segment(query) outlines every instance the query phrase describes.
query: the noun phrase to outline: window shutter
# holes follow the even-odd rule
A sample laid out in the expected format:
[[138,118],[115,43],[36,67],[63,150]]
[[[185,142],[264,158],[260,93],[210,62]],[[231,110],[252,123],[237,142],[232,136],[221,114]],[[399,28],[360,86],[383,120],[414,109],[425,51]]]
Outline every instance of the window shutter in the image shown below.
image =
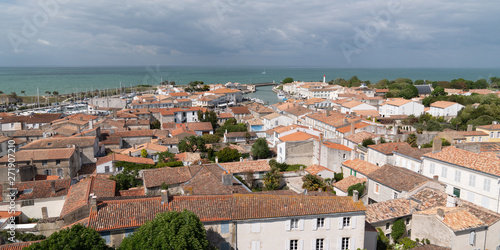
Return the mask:
[[329,230],[330,228],[330,218],[325,218],[325,226],[326,230]]
[[291,220],[286,220],[286,231],[290,231],[291,229]]
[[304,240],[299,240],[299,250],[304,250]]
[[338,220],[338,229],[341,230],[343,229],[343,217],[339,217]]
[[340,236],[337,241],[337,249],[340,250],[342,249],[342,239]]
[[317,229],[317,224],[319,219],[315,219],[314,221],[313,219],[313,231],[316,231]]
[[285,243],[285,250],[290,250],[290,243],[291,245],[290,240],[286,240]]
[[299,219],[299,230],[302,231],[304,230],[304,219]]
[[325,239],[324,242],[324,249],[329,250],[329,239]]
[[352,218],[351,216],[351,227],[352,229],[356,229],[357,219],[357,218],[353,216]]
[[311,249],[314,250],[316,249],[316,239],[312,239],[311,244]]
[[352,250],[356,250],[357,249],[356,246],[356,241],[355,237],[352,237],[349,239],[350,243],[349,241],[350,245],[350,249]]
[[471,231],[470,235],[469,236],[469,244],[473,246],[475,243],[475,231]]

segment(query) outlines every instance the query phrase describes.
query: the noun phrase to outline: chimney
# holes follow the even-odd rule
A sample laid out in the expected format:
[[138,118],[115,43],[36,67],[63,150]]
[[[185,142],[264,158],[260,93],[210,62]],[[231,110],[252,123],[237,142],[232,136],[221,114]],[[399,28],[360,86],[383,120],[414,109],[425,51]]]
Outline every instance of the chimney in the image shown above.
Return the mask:
[[216,165],[218,162],[218,157],[216,155],[215,160]]
[[243,162],[243,157],[240,157],[240,162]]
[[51,194],[54,195],[56,194],[55,183],[55,181],[52,181],[51,183],[51,187],[50,191],[51,189]]
[[91,211],[93,212],[97,212],[97,196],[92,193],[91,195],[90,193],[90,201]]
[[359,200],[359,192],[357,190],[353,190],[353,201],[356,202]]
[[168,204],[169,202],[169,195],[170,197],[168,189],[166,190],[161,190],[161,203],[162,205],[166,203]]
[[446,203],[446,207],[456,207],[457,205],[457,197],[454,195],[448,194],[447,197]]
[[47,137],[46,132],[43,132],[43,138],[46,139]]
[[442,147],[442,141],[440,137],[436,136],[433,140],[432,154],[433,153],[435,153],[441,151]]
[[227,172],[223,173],[222,177],[222,181],[223,185],[229,186],[233,184],[233,175],[234,174],[230,173]]
[[134,149],[137,149],[137,145],[135,143],[133,146]]
[[343,124],[347,124],[348,123],[348,119],[346,118],[343,119]]
[[350,135],[354,135],[355,133],[355,122],[352,122],[351,125],[350,131]]
[[493,121],[492,124],[494,125],[498,124],[498,121]]
[[48,212],[47,207],[42,207],[41,209],[42,215],[42,219],[47,219],[48,217]]
[[467,129],[467,131],[470,131],[468,132],[472,131],[473,127],[473,124],[468,124]]
[[434,175],[433,178],[433,180],[437,182],[439,180],[439,176],[438,175]]
[[318,192],[320,193],[324,191],[323,190],[322,188],[318,188]]
[[350,151],[350,160],[354,160],[355,158],[356,153],[355,155],[356,152],[355,149],[352,149],[351,153]]
[[330,116],[330,110],[326,110],[326,115],[327,117]]
[[437,214],[438,218],[440,218],[442,221],[444,218],[444,210],[442,208],[438,208],[437,210]]

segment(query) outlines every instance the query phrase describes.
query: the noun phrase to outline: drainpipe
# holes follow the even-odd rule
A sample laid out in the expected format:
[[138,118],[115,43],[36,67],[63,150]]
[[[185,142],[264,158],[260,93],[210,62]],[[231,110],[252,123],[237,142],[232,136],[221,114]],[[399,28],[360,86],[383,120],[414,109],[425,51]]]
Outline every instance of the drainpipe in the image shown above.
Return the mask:
[[500,180],[498,180],[497,185],[499,186],[499,190],[497,200],[497,212],[496,210],[497,214],[499,212],[500,200]]

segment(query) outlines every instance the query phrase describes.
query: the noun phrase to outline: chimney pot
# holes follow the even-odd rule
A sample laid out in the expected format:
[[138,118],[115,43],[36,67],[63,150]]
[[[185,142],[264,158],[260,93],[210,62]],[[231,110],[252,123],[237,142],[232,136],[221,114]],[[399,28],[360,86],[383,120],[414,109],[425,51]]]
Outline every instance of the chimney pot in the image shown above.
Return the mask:
[[168,189],[167,190],[163,190],[159,191],[161,192],[161,204],[164,205],[162,204],[167,203],[168,205],[169,201],[169,197],[170,195]]
[[47,219],[48,217],[48,212],[47,207],[42,207],[41,209],[42,215],[42,219]]
[[437,211],[437,215],[440,219],[444,219],[444,210],[442,208],[438,208]]
[[91,211],[96,212],[97,212],[97,196],[93,194],[91,194],[90,197],[90,201]]
[[438,181],[439,180],[439,176],[438,175],[434,175],[433,178],[434,181]]
[[233,174],[231,173],[223,173],[222,177],[222,181],[223,185],[231,186],[233,183]]
[[449,194],[447,195],[446,206],[449,207],[456,207],[457,205],[457,197],[455,195]]
[[442,141],[440,137],[436,136],[433,140],[433,144],[432,151],[433,153],[441,151],[442,147]]
[[353,193],[353,201],[356,202],[359,200],[359,192],[356,190],[354,190]]
[[54,195],[56,194],[55,183],[55,181],[52,181],[51,184],[51,194]]

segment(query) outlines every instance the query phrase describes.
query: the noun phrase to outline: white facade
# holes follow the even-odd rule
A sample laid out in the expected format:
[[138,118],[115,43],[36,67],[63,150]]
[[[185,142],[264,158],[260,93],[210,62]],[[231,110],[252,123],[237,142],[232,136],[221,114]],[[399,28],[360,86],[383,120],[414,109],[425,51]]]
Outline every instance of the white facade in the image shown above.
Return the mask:
[[389,117],[392,115],[412,115],[419,116],[424,113],[424,107],[425,106],[420,103],[413,101],[412,101],[405,104],[399,106],[388,104],[387,104],[380,106],[379,112],[381,116],[385,117]]
[[287,126],[293,124],[293,119],[289,117],[284,115],[279,115],[281,116],[274,117],[270,119],[269,120],[266,116],[262,118],[264,125],[264,131],[275,128],[276,127],[281,125],[283,126]]
[[393,154],[394,160],[394,165],[397,166],[402,167],[417,173],[421,173],[422,163],[421,161],[404,155],[396,153]]
[[[33,205],[28,205],[22,206],[22,201],[16,201],[16,203],[14,211],[22,211],[23,214],[29,218],[43,219],[41,208],[47,207],[48,217],[59,217],[63,208],[65,200],[65,196],[59,196],[61,197],[42,198],[38,199],[34,199]],[[0,205],[0,211],[9,211],[10,204],[6,202],[2,202]]]
[[439,181],[447,185],[445,192],[449,194],[454,194],[463,199],[496,212],[498,212],[500,207],[499,199],[500,197],[500,177],[468,168],[462,167],[457,165],[436,160],[428,157],[424,157],[423,162],[423,169],[422,174],[431,178],[436,175],[439,177]]
[[[257,220],[237,221],[237,244],[236,249],[246,249],[250,250],[271,249],[303,250],[330,249],[350,249],[354,250],[364,247],[364,239],[365,215],[362,213],[346,213],[342,214],[331,214],[312,216],[288,218],[274,218]],[[318,248],[321,243],[322,248]]]
[[429,112],[432,116],[457,116],[458,113],[464,106],[460,104],[456,103],[452,105],[444,108],[436,107],[432,106],[432,104],[431,104]]

